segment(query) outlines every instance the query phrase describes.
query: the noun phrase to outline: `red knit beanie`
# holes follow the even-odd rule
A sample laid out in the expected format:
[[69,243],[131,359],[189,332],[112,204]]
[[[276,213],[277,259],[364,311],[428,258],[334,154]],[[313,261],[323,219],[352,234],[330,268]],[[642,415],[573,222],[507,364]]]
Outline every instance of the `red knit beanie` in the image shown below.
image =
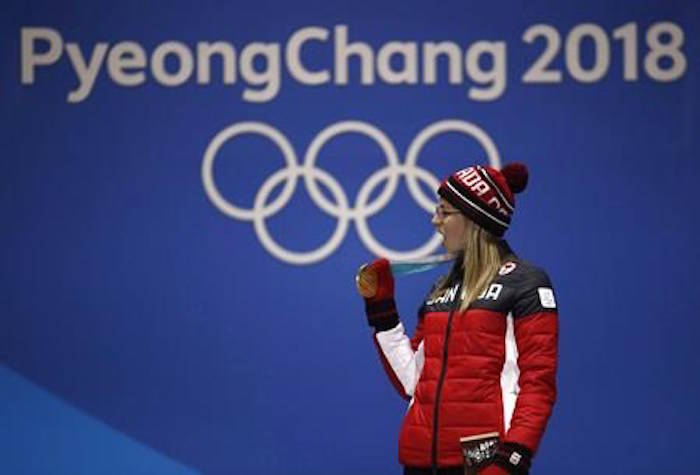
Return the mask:
[[514,193],[520,193],[526,188],[528,179],[528,169],[523,163],[512,163],[507,165],[500,171],[492,167],[476,165],[457,171],[442,182],[438,190],[438,194],[458,209],[469,218],[498,237],[502,237],[509,226],[515,207]]

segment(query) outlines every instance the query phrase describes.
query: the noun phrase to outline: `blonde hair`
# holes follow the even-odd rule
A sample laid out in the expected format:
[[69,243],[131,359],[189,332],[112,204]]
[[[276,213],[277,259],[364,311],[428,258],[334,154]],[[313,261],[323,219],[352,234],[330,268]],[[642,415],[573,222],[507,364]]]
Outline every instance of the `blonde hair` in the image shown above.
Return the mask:
[[460,303],[460,311],[464,311],[483,293],[487,286],[494,278],[500,269],[505,256],[499,246],[500,239],[466,217],[466,224],[463,249],[450,273],[439,280],[430,294],[431,299],[439,297],[455,279],[457,273],[462,272],[461,294],[465,296]]
[[465,296],[460,305],[460,310],[463,311],[469,307],[486,288],[496,275],[501,267],[502,257],[499,247],[499,239],[485,229],[468,219],[465,234],[462,288]]

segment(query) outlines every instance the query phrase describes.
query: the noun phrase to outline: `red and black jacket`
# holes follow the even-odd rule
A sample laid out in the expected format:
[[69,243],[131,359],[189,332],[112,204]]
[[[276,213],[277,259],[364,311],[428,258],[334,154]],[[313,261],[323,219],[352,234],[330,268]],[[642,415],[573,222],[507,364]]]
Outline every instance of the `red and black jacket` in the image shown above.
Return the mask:
[[438,295],[427,297],[420,308],[417,326],[412,337],[408,337],[396,314],[391,325],[386,325],[375,332],[375,342],[387,372],[399,392],[411,401],[399,437],[399,459],[402,464],[415,467],[458,466],[463,463],[459,440],[463,437],[497,431],[502,442],[521,448],[530,455],[536,451],[554,404],[556,395],[557,337],[558,329],[557,308],[551,284],[545,272],[518,258],[509,251],[499,273],[482,294],[464,311],[458,310],[463,293],[461,289],[461,265],[456,265]]

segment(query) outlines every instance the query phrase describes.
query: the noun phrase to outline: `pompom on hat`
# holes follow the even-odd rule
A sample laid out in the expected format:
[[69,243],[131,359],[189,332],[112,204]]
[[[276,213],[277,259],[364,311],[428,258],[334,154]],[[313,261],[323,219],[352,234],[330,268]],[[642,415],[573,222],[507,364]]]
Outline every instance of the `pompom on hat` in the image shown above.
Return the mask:
[[502,237],[510,225],[515,206],[514,194],[524,191],[527,185],[529,173],[527,167],[521,163],[515,162],[507,165],[500,170],[487,166],[475,165],[455,172],[442,182],[438,190],[438,194],[472,220],[498,237]]

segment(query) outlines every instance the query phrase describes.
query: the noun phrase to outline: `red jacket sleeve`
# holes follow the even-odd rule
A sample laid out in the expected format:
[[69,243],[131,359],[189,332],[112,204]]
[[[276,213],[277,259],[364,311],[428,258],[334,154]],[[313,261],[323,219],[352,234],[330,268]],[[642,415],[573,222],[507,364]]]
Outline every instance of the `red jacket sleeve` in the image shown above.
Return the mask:
[[515,338],[518,350],[517,362],[520,372],[518,383],[520,389],[509,429],[505,437],[505,441],[521,444],[528,448],[534,453],[537,449],[556,399],[556,379],[558,335],[558,312],[551,285],[545,274],[542,273],[534,278],[519,297],[513,310]]
[[[413,335],[410,339],[403,332],[403,325],[401,324],[393,329],[382,332],[375,332],[373,340],[383,367],[389,377],[390,381],[399,394],[408,401],[411,397],[416,384],[421,363],[416,360],[422,357],[417,355],[418,349],[423,339],[423,320],[420,315]],[[399,360],[404,362],[409,358],[413,358],[412,363],[408,365],[400,364]],[[408,356],[401,358],[395,357],[398,352]],[[382,338],[383,344],[380,344],[379,338]],[[377,337],[382,333],[382,337]]]

